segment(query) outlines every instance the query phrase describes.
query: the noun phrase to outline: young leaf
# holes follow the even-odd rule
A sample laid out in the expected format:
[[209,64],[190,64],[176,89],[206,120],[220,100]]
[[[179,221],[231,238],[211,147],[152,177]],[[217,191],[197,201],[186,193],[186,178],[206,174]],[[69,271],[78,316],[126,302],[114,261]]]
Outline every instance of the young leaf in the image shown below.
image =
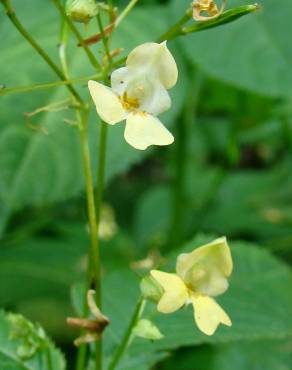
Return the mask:
[[0,368],[4,370],[65,370],[65,362],[64,357],[60,351],[47,336],[41,327],[38,325],[33,324],[20,315],[16,314],[7,314],[1,310],[0,315]]

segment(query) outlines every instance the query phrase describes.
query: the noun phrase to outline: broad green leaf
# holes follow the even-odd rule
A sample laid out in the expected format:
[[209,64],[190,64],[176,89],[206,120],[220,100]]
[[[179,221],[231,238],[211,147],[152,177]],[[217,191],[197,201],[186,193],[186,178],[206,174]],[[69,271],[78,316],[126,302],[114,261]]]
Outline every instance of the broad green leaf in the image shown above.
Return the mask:
[[[0,313],[0,366],[1,370],[65,370],[65,361],[62,354],[42,330],[41,328],[37,329],[37,327],[18,315],[9,314],[8,315],[2,311]],[[41,333],[39,339],[34,336],[38,335],[30,332],[20,334],[20,337],[16,338],[14,333],[16,329],[14,323],[13,325],[10,319],[12,315],[17,320],[21,319],[21,325],[30,325],[37,334],[37,331]],[[28,351],[36,342],[36,346],[33,348],[29,357],[23,356],[24,347]]]
[[204,346],[193,349],[184,349],[163,363],[160,370],[168,370],[170,365],[180,369],[189,370],[200,370],[203,368],[206,370],[227,370],[234,368],[241,370],[256,370],[260,369],[271,370],[290,370],[292,358],[291,345],[291,340],[271,340],[247,342],[241,342],[229,344],[222,344],[214,346]]
[[79,279],[83,275],[82,258],[87,250],[88,242],[85,228],[75,225],[76,230],[75,233],[67,231],[55,230],[57,234],[58,238],[54,238],[36,237],[32,239],[13,244],[8,244],[2,243],[0,251],[0,297],[0,306],[11,306],[23,301],[52,297],[63,302],[69,299],[69,290],[71,285]]
[[139,244],[160,244],[165,242],[167,238],[167,232],[170,224],[171,204],[171,192],[169,188],[161,186],[153,187],[144,193],[137,202],[135,218],[135,235]]
[[[292,58],[290,35],[287,31],[290,27],[290,15],[292,11],[292,3],[285,0],[263,0],[259,2],[262,8],[257,14],[252,14],[229,24],[181,38],[181,42],[185,51],[192,62],[196,64],[207,74],[230,84],[266,95],[275,96],[292,96],[292,76],[291,72]],[[173,19],[177,19],[188,7],[190,2],[186,0],[173,0]],[[228,8],[249,4],[253,1],[241,0],[229,0]]]
[[290,172],[291,162],[288,158],[280,164],[270,169],[257,172],[251,170],[239,171],[226,174],[214,194],[215,199],[202,217],[201,224],[202,228],[208,230],[218,233],[224,232],[228,235],[253,235],[262,240],[265,244],[269,244],[271,248],[278,249],[289,247],[292,211],[292,207],[290,193],[292,178]]

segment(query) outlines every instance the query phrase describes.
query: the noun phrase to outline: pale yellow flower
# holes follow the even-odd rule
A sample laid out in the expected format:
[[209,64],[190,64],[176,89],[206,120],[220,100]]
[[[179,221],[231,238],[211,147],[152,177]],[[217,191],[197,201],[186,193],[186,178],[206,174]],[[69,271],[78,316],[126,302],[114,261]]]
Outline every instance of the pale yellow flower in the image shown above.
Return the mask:
[[167,130],[157,117],[161,113],[169,109],[171,105],[171,100],[167,90],[174,86],[177,80],[178,74],[176,63],[173,57],[166,46],[166,41],[160,44],[156,43],[145,43],[135,48],[129,55],[126,62],[126,66],[118,69],[113,72],[111,76],[111,88],[94,81],[89,81],[88,86],[99,116],[107,123],[113,125],[121,121],[126,120],[126,124],[124,136],[126,141],[136,149],[144,150],[151,145],[170,145],[174,140],[173,135]]
[[229,317],[212,297],[222,294],[228,289],[228,278],[232,272],[233,264],[230,250],[225,237],[222,237],[189,253],[185,253],[178,256],[176,266],[176,273],[168,273],[156,270],[151,271],[152,276],[162,287],[164,292],[157,306],[158,311],[164,313],[171,313],[178,310],[185,304],[192,303],[194,310],[194,317],[198,327],[202,332],[212,336],[220,323],[231,327],[231,321]]

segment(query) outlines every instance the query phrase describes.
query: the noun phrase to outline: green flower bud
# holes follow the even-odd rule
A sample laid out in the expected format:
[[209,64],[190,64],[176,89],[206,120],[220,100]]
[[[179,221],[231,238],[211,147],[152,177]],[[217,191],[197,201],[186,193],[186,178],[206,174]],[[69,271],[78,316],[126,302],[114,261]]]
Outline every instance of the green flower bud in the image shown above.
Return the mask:
[[164,337],[163,335],[155,324],[149,320],[145,319],[141,319],[134,328],[133,330],[133,334],[138,337],[145,339],[152,340],[159,340],[163,338]]
[[158,303],[164,293],[164,291],[162,287],[151,276],[147,276],[142,279],[140,284],[140,288],[142,295],[145,299],[149,300],[155,303]]
[[98,7],[95,1],[96,0],[67,0],[66,7],[66,11],[67,15],[75,21],[77,22],[88,23],[92,17],[93,18],[98,12]]

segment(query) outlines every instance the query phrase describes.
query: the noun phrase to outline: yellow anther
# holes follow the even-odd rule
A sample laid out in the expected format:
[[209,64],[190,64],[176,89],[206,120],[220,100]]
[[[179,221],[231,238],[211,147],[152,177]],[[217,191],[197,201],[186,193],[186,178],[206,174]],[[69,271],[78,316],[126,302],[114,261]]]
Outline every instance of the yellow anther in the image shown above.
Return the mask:
[[130,112],[131,112],[139,108],[140,104],[139,100],[136,98],[132,98],[128,97],[127,92],[124,92],[122,96],[121,95],[120,100],[122,104],[124,109]]

